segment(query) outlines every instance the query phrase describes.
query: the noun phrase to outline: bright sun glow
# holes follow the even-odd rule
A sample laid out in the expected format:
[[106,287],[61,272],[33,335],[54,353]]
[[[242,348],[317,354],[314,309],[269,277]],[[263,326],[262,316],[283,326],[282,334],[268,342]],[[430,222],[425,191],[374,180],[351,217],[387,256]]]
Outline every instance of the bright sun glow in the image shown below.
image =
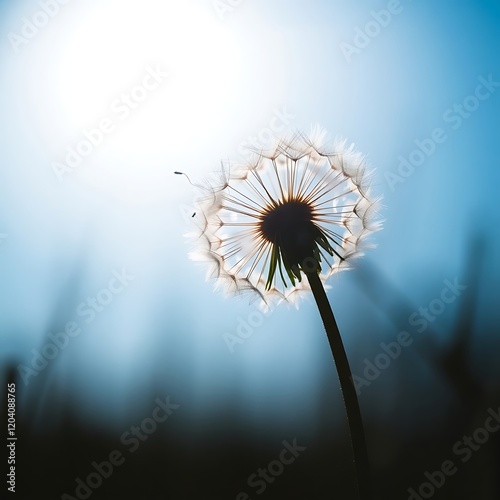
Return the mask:
[[59,161],[65,160],[69,147],[86,154],[85,144],[78,149],[79,142],[87,139],[83,130],[87,131],[97,145],[82,160],[82,167],[74,170],[80,181],[101,191],[120,191],[120,196],[133,197],[138,190],[146,190],[148,198],[158,190],[166,168],[166,158],[177,158],[186,148],[191,149],[203,144],[214,134],[221,133],[219,129],[230,106],[236,83],[238,56],[235,44],[221,21],[212,13],[190,1],[145,0],[141,2],[113,1],[104,3],[87,2],[68,20],[73,24],[64,39],[64,47],[57,47],[57,57],[52,58],[50,85],[54,102],[45,104],[55,110],[51,119],[60,121],[56,126],[64,125],[66,135],[63,143],[51,145],[60,152]]

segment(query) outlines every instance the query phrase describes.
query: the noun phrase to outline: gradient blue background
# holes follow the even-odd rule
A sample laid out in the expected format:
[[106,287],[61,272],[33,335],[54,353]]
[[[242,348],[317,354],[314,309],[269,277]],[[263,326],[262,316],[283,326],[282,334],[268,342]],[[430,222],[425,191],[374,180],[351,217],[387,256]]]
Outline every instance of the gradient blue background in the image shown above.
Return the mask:
[[[7,40],[8,32],[19,31],[22,17],[34,15],[37,2],[0,2],[0,119],[2,162],[0,172],[0,257],[0,363],[30,364],[33,350],[42,348],[49,332],[59,331],[73,318],[82,325],[82,333],[26,387],[19,382],[21,402],[33,412],[33,424],[57,430],[54,407],[75,402],[79,419],[96,428],[125,429],[132,417],[144,415],[156,396],[168,393],[181,407],[177,417],[195,434],[222,418],[245,424],[258,437],[276,434],[312,435],[324,419],[343,422],[344,414],[334,366],[314,303],[309,298],[297,309],[283,306],[272,312],[243,344],[230,354],[222,335],[236,333],[239,325],[258,309],[245,298],[226,298],[214,292],[203,267],[190,261],[184,234],[193,229],[191,214],[194,191],[186,179],[172,175],[174,170],[186,171],[197,182],[218,168],[221,159],[236,158],[240,144],[269,125],[274,109],[285,109],[294,116],[288,129],[307,132],[318,123],[333,137],[340,135],[355,143],[375,168],[374,191],[383,196],[384,229],[374,237],[378,247],[368,253],[358,269],[331,279],[329,294],[355,372],[361,374],[364,360],[380,353],[379,343],[392,340],[404,328],[417,337],[400,305],[403,299],[414,311],[439,296],[445,279],[466,284],[470,262],[477,264],[480,274],[473,334],[469,362],[486,386],[499,384],[498,329],[499,159],[500,87],[454,130],[443,119],[444,112],[473,93],[481,76],[500,81],[500,3],[496,1],[401,1],[402,11],[349,62],[339,44],[353,42],[356,30],[372,19],[370,11],[387,8],[385,1],[255,1],[244,1],[220,20],[211,2],[195,2],[202,13],[225,31],[223,41],[235,50],[225,69],[233,79],[212,107],[196,107],[195,94],[208,101],[207,80],[216,88],[228,84],[206,68],[192,81],[193,107],[185,97],[184,123],[193,124],[180,130],[152,94],[145,118],[138,113],[127,122],[132,143],[135,123],[142,128],[152,116],[165,128],[148,139],[142,136],[126,150],[118,132],[89,161],[104,165],[106,180],[101,186],[98,173],[85,183],[70,174],[60,185],[50,168],[83,127],[91,127],[108,111],[97,104],[85,122],[69,114],[69,95],[54,87],[70,33],[107,2],[70,3],[16,55]],[[431,369],[434,357],[420,352],[415,341],[359,398],[367,420],[418,432],[439,421],[452,397],[447,386]],[[74,309],[105,286],[113,271],[125,267],[136,279],[88,326]],[[406,181],[392,190],[384,173],[397,172],[399,154],[408,157],[418,141],[430,136],[436,126],[445,130],[447,138]],[[457,299],[432,325],[433,346],[438,350],[446,346],[460,306]],[[140,51],[123,54],[138,78],[147,64],[168,63]],[[364,271],[375,266],[383,280],[373,283],[381,301],[377,304],[363,290]],[[479,261],[468,259],[471,242],[480,237],[485,245]],[[103,99],[104,104],[136,81],[131,77]],[[141,2],[124,2],[123,10],[147,9]],[[161,94],[175,101],[167,82]],[[109,25],[109,44],[120,43]],[[177,3],[164,2],[174,17]],[[185,37],[197,39],[187,24]]]

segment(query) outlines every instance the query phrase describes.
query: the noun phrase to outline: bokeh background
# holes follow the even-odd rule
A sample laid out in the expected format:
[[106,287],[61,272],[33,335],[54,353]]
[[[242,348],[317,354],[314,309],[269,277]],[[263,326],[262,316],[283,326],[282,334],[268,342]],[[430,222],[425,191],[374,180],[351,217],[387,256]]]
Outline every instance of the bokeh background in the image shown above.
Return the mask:
[[[464,464],[454,450],[454,444],[476,431],[500,404],[498,231],[500,84],[500,1],[375,1],[221,0],[30,1],[0,2],[0,136],[2,162],[0,172],[0,373],[3,408],[8,379],[17,383],[17,498],[78,498],[76,481],[92,472],[92,462],[106,460],[112,450],[121,450],[126,460],[88,496],[93,499],[241,499],[247,498],[293,499],[354,498],[353,474],[345,416],[336,372],[317,311],[311,298],[296,308],[283,305],[265,316],[247,296],[228,298],[214,292],[202,266],[189,260],[185,235],[195,228],[194,187],[173,171],[185,171],[196,184],[220,168],[220,160],[238,159],[246,145],[266,146],[273,134],[324,131],[355,143],[374,167],[374,191],[383,196],[384,230],[375,235],[376,245],[354,270],[335,276],[328,291],[355,375],[366,378],[365,369],[402,330],[414,341],[359,391],[377,499],[407,499],[411,487],[423,498],[500,499],[500,435],[492,432]],[[157,397],[180,406],[132,454],[121,441],[122,434],[152,415]],[[307,448],[261,494],[247,483],[249,476],[278,457],[285,439]],[[81,329],[42,367],[38,353],[73,321]],[[67,154],[104,122],[107,133],[94,133],[95,143],[72,169],[61,168]],[[438,487],[418,489],[449,458],[459,470]],[[119,293],[105,292],[114,272],[131,276]],[[446,283],[460,284],[450,304],[438,303]],[[92,316],[88,301],[99,296],[105,302]],[[416,325],[429,305],[439,313]],[[415,164],[403,172],[402,158]],[[424,140],[428,153],[415,153]]]

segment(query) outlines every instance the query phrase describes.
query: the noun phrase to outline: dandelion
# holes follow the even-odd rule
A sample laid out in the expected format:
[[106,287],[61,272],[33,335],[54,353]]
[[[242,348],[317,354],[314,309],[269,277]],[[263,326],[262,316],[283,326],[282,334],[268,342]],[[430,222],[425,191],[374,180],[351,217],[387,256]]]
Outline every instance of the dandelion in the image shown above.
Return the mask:
[[285,301],[294,302],[310,288],[303,280],[303,275],[319,264],[320,278],[323,283],[337,271],[351,267],[352,260],[361,255],[366,245],[366,236],[379,225],[373,218],[377,204],[370,199],[366,163],[362,155],[342,142],[336,142],[331,149],[315,144],[304,136],[295,136],[292,140],[279,142],[270,152],[257,152],[251,163],[228,174],[223,173],[219,185],[213,186],[209,194],[201,199],[199,209],[202,221],[199,242],[202,250],[194,254],[194,258],[211,262],[210,276],[219,278],[216,284],[223,285],[230,294],[245,291],[255,292],[266,308],[278,302]]
[[295,302],[305,292],[312,292],[324,324],[339,376],[350,428],[360,498],[365,499],[369,497],[368,463],[362,420],[350,369],[339,331],[323,285],[335,273],[351,266],[353,259],[362,255],[368,234],[379,228],[377,213],[378,200],[372,199],[365,158],[351,146],[346,146],[345,141],[336,141],[330,148],[317,140],[298,134],[288,140],[280,140],[272,150],[255,152],[251,162],[228,173],[223,169],[218,184],[205,189],[197,208],[201,223],[198,241],[202,248],[195,257],[211,263],[209,276],[218,278],[217,283],[223,283],[230,293],[253,292],[267,308],[281,301]]

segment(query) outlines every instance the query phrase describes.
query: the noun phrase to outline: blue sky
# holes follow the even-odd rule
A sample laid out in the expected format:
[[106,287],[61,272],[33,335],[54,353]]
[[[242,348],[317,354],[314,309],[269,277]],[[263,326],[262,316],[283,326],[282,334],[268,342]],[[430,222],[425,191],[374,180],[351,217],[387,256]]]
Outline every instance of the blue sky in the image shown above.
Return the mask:
[[[319,123],[332,137],[344,136],[365,153],[374,169],[374,190],[383,196],[385,228],[374,237],[378,246],[363,261],[377,268],[402,296],[386,297],[387,306],[405,297],[417,308],[439,296],[444,280],[465,279],[470,240],[481,235],[486,242],[472,360],[484,377],[499,376],[488,353],[494,343],[492,325],[496,324],[495,293],[500,277],[494,249],[499,243],[498,183],[500,179],[498,154],[500,111],[499,1],[420,2],[242,1],[238,6],[219,12],[213,2],[68,2],[46,20],[37,1],[1,2],[0,90],[2,153],[0,180],[1,349],[0,362],[30,365],[34,350],[42,350],[50,333],[60,332],[73,320],[82,330],[25,388],[25,401],[36,400],[43,415],[43,393],[71,394],[86,419],[111,426],[148,403],[156,391],[170,394],[185,406],[188,418],[239,408],[243,416],[269,430],[281,426],[285,415],[289,425],[317,422],[321,399],[331,390],[332,412],[343,418],[335,373],[314,304],[308,299],[298,310],[284,306],[265,318],[245,297],[227,298],[213,292],[213,283],[205,282],[205,269],[189,260],[185,234],[192,229],[193,186],[172,172],[181,169],[197,182],[219,168],[220,161],[235,157],[253,135],[265,139],[269,129],[307,132]],[[364,295],[356,270],[335,277],[328,292],[356,373],[379,346],[399,332],[388,316]],[[400,367],[391,368],[366,395],[366,406],[383,397],[393,403]],[[75,148],[88,134],[97,143],[72,171],[60,171],[70,148]],[[434,324],[438,345],[446,345],[459,302],[450,305]],[[100,293],[111,300],[88,325],[77,308]],[[223,337],[236,332],[251,317],[258,323],[248,338],[231,353]],[[105,294],[113,275],[125,271],[132,277],[119,293]],[[419,163],[406,178],[398,171],[402,157]],[[26,20],[43,24],[20,43]],[[400,363],[420,369],[421,360],[410,355]]]

